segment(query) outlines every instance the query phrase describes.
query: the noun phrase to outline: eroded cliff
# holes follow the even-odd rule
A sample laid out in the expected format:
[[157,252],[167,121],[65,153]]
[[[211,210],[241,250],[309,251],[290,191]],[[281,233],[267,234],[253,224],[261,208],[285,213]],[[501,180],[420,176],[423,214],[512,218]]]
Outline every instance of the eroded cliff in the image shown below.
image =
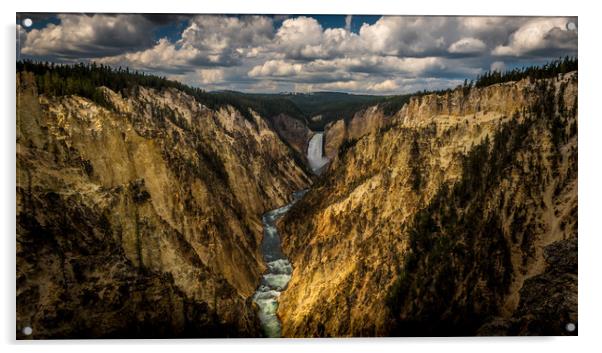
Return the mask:
[[308,186],[310,179],[294,160],[291,151],[256,113],[246,118],[230,106],[212,110],[200,104],[193,98],[173,88],[158,90],[136,87],[125,96],[102,87],[103,105],[75,95],[57,97],[38,94],[34,76],[21,71],[17,76],[17,330],[30,325],[34,338],[259,336],[259,325],[250,298],[265,267],[259,246],[262,235],[261,213],[290,201],[292,192]]
[[293,118],[285,114],[279,114],[270,118],[273,128],[283,140],[290,145],[306,163],[306,157],[307,145],[312,133],[305,123],[298,119]]
[[[433,94],[413,98],[384,125],[380,125],[355,138],[341,138],[328,171],[281,222],[284,250],[295,268],[289,286],[280,299],[279,313],[282,319],[283,335],[301,337],[324,336],[523,334],[571,334],[563,329],[568,322],[576,323],[577,155],[577,73],[573,72],[557,78],[503,83],[481,88],[460,88],[444,94]],[[373,120],[377,122],[382,113],[372,107]],[[537,294],[544,287],[548,295]]]
[[373,106],[361,110],[357,112],[349,119],[341,119],[328,124],[325,128],[325,134],[324,153],[329,158],[334,158],[338,153],[340,147],[346,141],[351,142],[360,138],[370,133],[373,133],[393,122],[378,106]]

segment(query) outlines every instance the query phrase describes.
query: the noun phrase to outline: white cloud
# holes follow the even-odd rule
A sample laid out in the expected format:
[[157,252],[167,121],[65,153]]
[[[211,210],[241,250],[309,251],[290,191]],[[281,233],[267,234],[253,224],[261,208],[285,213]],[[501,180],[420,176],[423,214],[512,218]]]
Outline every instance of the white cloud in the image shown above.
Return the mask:
[[317,49],[311,47],[316,46],[322,43],[323,35],[323,29],[316,19],[309,17],[302,16],[296,18],[288,19],[283,22],[276,34],[276,42],[274,43],[277,48],[285,52],[287,56],[292,57],[308,56],[312,58],[312,53]]
[[143,51],[132,53],[127,53],[123,55],[105,58],[98,60],[102,63],[113,64],[125,64],[132,65],[136,67],[147,68],[160,68],[167,65],[174,67],[187,66],[190,60],[194,59],[198,55],[199,51],[193,48],[181,49],[176,49],[175,45],[169,42],[166,38],[161,38],[154,47]]
[[162,69],[166,71],[180,71],[185,70],[192,71],[201,66],[207,67],[216,66],[230,66],[239,64],[245,58],[251,58],[259,56],[262,50],[261,46],[269,43],[273,38],[274,32],[272,20],[264,16],[239,16],[241,17],[204,15],[191,19],[187,27],[182,31],[181,38],[174,43],[165,38],[161,39],[151,48],[142,51],[103,58],[98,61],[110,64],[120,64],[149,69]]
[[463,38],[451,44],[448,50],[450,53],[459,54],[475,54],[483,52],[486,48],[486,44],[482,40],[471,37]]
[[261,65],[258,65],[251,69],[248,74],[251,77],[261,77],[272,76],[277,77],[292,76],[301,73],[303,66],[302,64],[295,64],[281,60],[270,60],[265,62]]
[[539,50],[572,49],[576,50],[577,44],[577,33],[566,30],[567,19],[563,18],[538,18],[529,21],[524,24],[510,36],[509,41],[507,45],[498,45],[492,52],[493,55],[502,56],[517,56],[524,55]]
[[203,83],[204,84],[213,84],[223,82],[225,77],[225,73],[223,69],[201,69],[196,71],[199,78],[199,82]]
[[[58,58],[65,61],[86,58],[109,64],[147,70],[179,79],[187,83],[214,89],[289,90],[294,88],[340,90],[389,94],[414,89],[438,89],[475,76],[485,70],[517,65],[517,59],[511,58],[527,55],[540,61],[567,53],[576,53],[576,34],[565,29],[567,18],[477,17],[422,17],[384,16],[371,24],[364,23],[357,33],[351,31],[352,15],[346,16],[342,28],[324,28],[315,18],[306,16],[293,17],[201,15],[189,18],[178,39],[163,38],[152,42],[153,32],[159,22],[164,24],[168,19],[158,21],[151,16],[129,15],[59,15],[60,24],[49,24],[43,29],[25,31],[18,26],[18,34],[24,43],[22,53],[28,56]],[[504,56],[503,61],[495,61],[495,56]]]
[[181,38],[177,43],[185,47],[192,47],[201,51],[214,54],[222,54],[226,52],[233,52],[237,49],[251,48],[268,43],[273,38],[273,22],[269,17],[261,16],[223,16],[204,15],[200,16],[196,16],[182,33]]
[[368,88],[369,91],[384,92],[388,92],[393,91],[399,88],[399,85],[393,80],[388,79],[382,82],[370,85]]
[[386,55],[411,56],[428,56],[437,51],[445,50],[447,41],[445,37],[448,27],[453,25],[454,20],[446,17],[429,17],[383,16],[377,22],[372,25],[364,24],[360,29],[360,33],[361,41],[365,47],[375,53]]
[[505,26],[507,21],[512,18],[504,17],[465,17],[460,19],[460,26],[465,29],[473,32],[478,33]]
[[261,78],[278,77],[290,77],[300,81],[308,78],[321,79],[328,78],[335,79],[350,78],[354,74],[381,74],[386,73],[387,75],[406,74],[418,75],[424,72],[431,70],[435,71],[446,69],[446,64],[439,58],[432,57],[426,58],[401,58],[389,56],[385,57],[372,55],[368,56],[349,58],[321,59],[303,63],[286,60],[270,60],[253,67],[248,73],[249,77]]

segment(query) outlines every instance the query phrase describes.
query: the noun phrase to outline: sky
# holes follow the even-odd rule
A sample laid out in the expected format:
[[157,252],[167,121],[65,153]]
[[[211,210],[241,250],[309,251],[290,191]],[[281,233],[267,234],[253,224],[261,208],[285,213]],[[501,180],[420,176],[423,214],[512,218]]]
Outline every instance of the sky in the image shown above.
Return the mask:
[[125,67],[163,76],[208,90],[234,90],[246,92],[297,92],[330,91],[382,95],[399,94],[453,87],[489,70],[505,70],[544,63],[560,57],[577,55],[577,17],[440,17],[418,16],[310,15],[189,15],[167,14],[21,14],[17,15],[17,44],[18,58],[66,63],[89,62],[93,61],[117,67]]

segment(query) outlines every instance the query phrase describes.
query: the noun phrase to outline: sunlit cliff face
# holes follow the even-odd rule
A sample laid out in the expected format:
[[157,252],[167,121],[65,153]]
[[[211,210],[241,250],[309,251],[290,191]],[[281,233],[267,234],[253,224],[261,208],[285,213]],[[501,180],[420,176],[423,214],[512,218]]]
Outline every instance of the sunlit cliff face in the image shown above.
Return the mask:
[[[283,335],[296,337],[335,336],[521,334],[569,334],[557,321],[557,316],[567,323],[576,321],[577,105],[577,73],[573,72],[557,78],[535,81],[530,79],[414,98],[392,117],[386,117],[374,107],[358,113],[351,122],[327,126],[326,141],[334,158],[321,178],[302,200],[279,222],[285,252],[293,264],[293,273],[287,289],[280,297],[279,315],[282,319]],[[553,298],[569,298],[563,303],[556,303]],[[547,282],[546,296],[536,293],[544,288]]]
[[265,212],[290,201],[292,192],[307,187],[310,179],[294,160],[290,150],[256,113],[252,122],[230,107],[212,110],[197,103],[192,97],[173,89],[157,91],[143,87],[126,97],[102,88],[111,110],[76,95],[60,97],[38,95],[33,74],[18,73],[17,132],[17,325],[34,327],[33,338],[260,336],[259,322],[251,299],[265,268],[260,246],[262,237],[261,215]]

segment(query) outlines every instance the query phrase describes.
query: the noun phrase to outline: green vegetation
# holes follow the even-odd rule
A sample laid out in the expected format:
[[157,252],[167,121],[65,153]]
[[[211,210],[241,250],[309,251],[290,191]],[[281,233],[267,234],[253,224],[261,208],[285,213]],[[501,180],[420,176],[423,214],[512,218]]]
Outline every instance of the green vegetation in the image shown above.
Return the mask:
[[246,98],[234,92],[224,92],[212,93],[171,80],[165,78],[126,69],[119,68],[115,69],[105,65],[90,64],[60,65],[52,63],[25,61],[18,61],[16,66],[17,72],[29,71],[35,75],[39,93],[55,96],[76,95],[90,99],[103,106],[111,108],[104,96],[97,88],[104,86],[127,97],[140,86],[160,90],[171,88],[177,89],[193,97],[200,103],[214,109],[229,105],[233,106],[249,121],[254,122],[249,109],[253,110],[267,117],[281,113],[285,113],[298,118],[302,117],[302,113],[290,102],[280,99],[260,99]]
[[[501,224],[501,215],[482,206],[497,197],[494,190],[505,177],[514,160],[517,150],[524,142],[527,125],[516,123],[508,123],[498,132],[492,144],[489,138],[473,148],[462,160],[462,179],[453,185],[443,184],[428,206],[416,214],[408,229],[410,252],[406,257],[399,276],[389,295],[387,303],[394,316],[405,311],[411,319],[396,318],[395,335],[408,335],[419,334],[428,335],[473,333],[486,316],[495,314],[496,306],[510,284],[512,269],[509,246]],[[457,301],[456,296],[459,291],[464,291],[462,298],[478,298],[479,307],[473,306],[472,302]],[[416,306],[413,299],[421,296],[421,306]]]
[[[460,159],[462,170],[460,179],[454,183],[444,183],[425,208],[417,212],[412,221],[400,230],[409,235],[409,251],[404,254],[405,260],[400,266],[397,280],[388,293],[387,302],[395,324],[392,335],[472,335],[488,319],[499,314],[499,308],[509,287],[513,270],[510,258],[510,245],[521,248],[525,259],[533,254],[533,240],[542,225],[525,210],[539,204],[534,195],[541,195],[550,180],[547,171],[554,175],[558,173],[561,147],[577,132],[568,121],[576,116],[576,106],[567,109],[557,95],[552,82],[540,81],[535,87],[536,100],[531,107],[515,114],[510,120],[499,126],[492,137],[487,137]],[[533,136],[549,136],[552,143],[549,170],[541,158],[543,148]],[[521,175],[521,182],[513,188],[513,176]],[[412,141],[410,154],[415,154],[418,149],[416,141]],[[528,197],[519,202],[518,193]],[[502,225],[503,220],[510,226],[506,231]],[[558,91],[562,93],[565,88],[561,86]],[[573,163],[576,167],[576,150]],[[413,181],[413,187],[421,187]]]
[[[311,129],[315,131],[322,131],[328,123],[341,119],[350,120],[356,112],[371,106],[387,100],[389,97],[366,95],[359,95],[336,92],[317,92],[305,94],[299,93],[257,94],[253,94],[229,91],[219,93],[228,95],[247,102],[260,102],[264,105],[270,108],[264,116],[269,117],[282,113],[302,121]],[[311,119],[320,115],[319,119],[313,120]]]
[[412,94],[407,94],[405,95],[400,95],[389,97],[383,102],[379,104],[380,106],[386,116],[391,116],[398,112],[403,106],[405,104],[409,102],[411,97],[416,95]]
[[[285,114],[301,121],[313,130],[323,130],[328,123],[341,119],[350,120],[355,113],[377,104],[386,116],[391,116],[398,112],[411,98],[431,94],[442,94],[453,91],[451,88],[437,91],[421,91],[411,94],[387,96],[358,95],[336,92],[318,92],[307,94],[286,93],[274,94],[250,94],[232,91],[207,92],[202,89],[186,85],[179,82],[141,72],[92,63],[88,64],[61,65],[50,63],[27,61],[17,61],[17,72],[27,71],[35,74],[39,93],[57,96],[61,96],[73,94],[88,98],[105,107],[112,108],[98,87],[104,86],[127,96],[138,87],[142,86],[159,90],[170,88],[175,88],[193,97],[200,103],[214,109],[229,105],[234,107],[249,121],[254,122],[250,109],[268,119],[279,114]],[[551,77],[564,73],[577,70],[577,59],[566,57],[541,66],[535,66],[503,72],[495,71],[488,72],[478,77],[475,82],[466,80],[461,88],[466,95],[472,87],[482,87],[497,83],[518,80],[528,77],[535,79]],[[314,116],[321,116],[320,120],[311,120]]]
[[565,57],[565,58],[556,60],[541,66],[532,66],[518,69],[518,68],[505,72],[495,71],[490,71],[477,77],[475,84],[476,88],[488,86],[494,84],[512,81],[518,81],[525,78],[529,78],[532,80],[555,77],[555,76],[577,70],[578,68],[578,58]]
[[[341,119],[350,120],[354,114],[368,107],[388,99],[382,96],[362,95],[351,94],[336,92],[317,92],[309,94],[291,94],[283,95],[284,98],[289,100],[299,107],[300,110],[304,113],[308,120],[308,126],[314,130],[323,130],[328,123]],[[320,121],[312,121],[310,117],[321,116]]]
[[418,143],[418,139],[416,135],[414,135],[410,149],[409,157],[411,162],[411,172],[410,176],[412,188],[417,193],[420,189],[422,181],[420,166],[420,148]]
[[[401,95],[389,96],[381,103],[379,105],[386,117],[387,116],[391,116],[395,114],[402,108],[404,104],[409,103],[410,99],[414,97],[415,98],[431,94],[443,94],[448,93],[453,91],[452,87],[447,89],[435,90],[424,90],[409,94]],[[468,81],[465,81],[463,88],[466,93],[469,88],[472,87],[472,81],[469,86]]]
[[[577,58],[565,57],[565,58],[556,60],[541,66],[534,66],[502,72],[498,71],[490,71],[477,77],[476,81],[466,79],[462,85],[457,87],[461,89],[465,97],[473,87],[485,87],[494,84],[512,81],[517,81],[528,77],[532,80],[555,77],[555,76],[577,70],[578,68],[578,62]],[[418,97],[430,94],[443,94],[451,92],[452,88],[437,90],[426,90],[420,91],[410,94],[385,97],[379,104],[385,115],[390,116],[395,114],[402,108],[404,104],[408,103],[412,97]]]
[[[76,95],[87,98],[110,109],[110,104],[98,88],[104,86],[125,96],[132,94],[139,86],[160,90],[171,88],[177,89],[193,97],[200,103],[214,109],[229,105],[237,109],[244,117],[253,123],[250,108],[264,117],[270,118],[279,114],[285,114],[302,121],[314,130],[323,130],[327,123],[342,118],[350,119],[357,111],[386,99],[386,97],[329,92],[321,92],[309,94],[249,94],[231,91],[209,92],[199,88],[189,86],[166,78],[121,68],[116,69],[105,65],[92,63],[84,64],[64,65],[44,62],[18,61],[16,65],[17,72],[29,71],[35,75],[39,93],[55,96]],[[317,115],[322,115],[322,120],[313,122],[309,119]]]
[[349,139],[344,139],[339,148],[338,153],[339,158],[340,158],[346,154],[349,149],[354,147],[357,143],[360,140],[357,138],[347,138]]

